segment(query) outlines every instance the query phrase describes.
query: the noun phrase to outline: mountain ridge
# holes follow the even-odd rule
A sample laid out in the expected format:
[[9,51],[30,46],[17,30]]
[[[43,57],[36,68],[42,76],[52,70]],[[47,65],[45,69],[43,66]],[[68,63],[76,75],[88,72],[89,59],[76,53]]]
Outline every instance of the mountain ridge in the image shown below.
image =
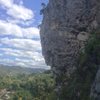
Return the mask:
[[12,75],[25,74],[39,73],[41,73],[45,71],[45,69],[39,68],[31,68],[18,66],[10,66],[0,65],[0,75]]

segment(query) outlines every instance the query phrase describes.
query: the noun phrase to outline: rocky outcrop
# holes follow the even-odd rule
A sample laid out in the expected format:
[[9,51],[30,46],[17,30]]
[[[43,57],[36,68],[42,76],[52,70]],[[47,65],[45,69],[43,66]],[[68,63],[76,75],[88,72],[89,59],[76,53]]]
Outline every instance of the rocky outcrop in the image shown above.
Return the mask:
[[[40,32],[41,38],[42,49],[43,55],[47,64],[48,65],[52,67],[52,71],[53,71],[56,82],[56,86],[58,87],[58,91],[60,91],[60,88],[65,84],[67,84],[66,77],[69,77],[73,73],[77,66],[77,60],[79,56],[80,51],[84,52],[84,48],[85,44],[89,38],[91,32],[95,30],[98,30],[99,32],[100,22],[100,10],[99,12],[100,6],[100,1],[98,0],[49,0],[47,7],[43,8],[42,11],[43,15],[43,19]],[[61,77],[65,77],[65,78],[62,79]]]

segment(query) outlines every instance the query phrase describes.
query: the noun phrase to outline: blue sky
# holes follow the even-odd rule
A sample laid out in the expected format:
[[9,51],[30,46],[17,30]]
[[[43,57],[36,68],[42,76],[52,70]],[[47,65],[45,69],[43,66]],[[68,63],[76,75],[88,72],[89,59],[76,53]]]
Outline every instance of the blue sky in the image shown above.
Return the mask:
[[40,42],[39,29],[36,27],[41,23],[42,17],[39,13],[41,8],[41,3],[43,2],[47,4],[48,2],[48,0],[0,0],[0,64],[10,65],[17,66],[29,67],[38,68],[48,68],[45,63],[45,62],[41,53],[41,46]]

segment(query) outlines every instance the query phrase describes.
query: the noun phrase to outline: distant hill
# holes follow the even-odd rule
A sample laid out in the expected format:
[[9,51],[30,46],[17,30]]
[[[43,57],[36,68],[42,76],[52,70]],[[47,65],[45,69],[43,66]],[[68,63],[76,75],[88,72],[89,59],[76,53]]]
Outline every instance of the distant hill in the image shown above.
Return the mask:
[[0,65],[0,75],[12,75],[25,74],[39,73],[41,73],[45,71],[45,69],[35,68],[28,68],[16,66],[8,66]]

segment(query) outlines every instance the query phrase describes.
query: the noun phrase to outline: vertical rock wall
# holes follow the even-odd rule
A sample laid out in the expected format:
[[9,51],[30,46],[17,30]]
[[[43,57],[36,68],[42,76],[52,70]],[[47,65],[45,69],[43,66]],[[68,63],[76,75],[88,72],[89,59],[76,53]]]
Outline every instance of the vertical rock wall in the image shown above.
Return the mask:
[[70,74],[76,69],[76,64],[79,53],[81,51],[84,49],[84,46],[89,37],[91,31],[99,29],[100,25],[100,19],[99,21],[100,15],[100,10],[99,12],[100,6],[100,1],[98,0],[49,0],[47,7],[42,10],[43,15],[43,19],[40,32],[41,38],[42,49],[43,55],[48,66],[49,65],[50,65],[54,74],[55,80],[56,78],[57,86],[59,88],[63,85],[66,80],[67,79],[61,80],[59,79],[63,76],[69,76],[70,78]]

